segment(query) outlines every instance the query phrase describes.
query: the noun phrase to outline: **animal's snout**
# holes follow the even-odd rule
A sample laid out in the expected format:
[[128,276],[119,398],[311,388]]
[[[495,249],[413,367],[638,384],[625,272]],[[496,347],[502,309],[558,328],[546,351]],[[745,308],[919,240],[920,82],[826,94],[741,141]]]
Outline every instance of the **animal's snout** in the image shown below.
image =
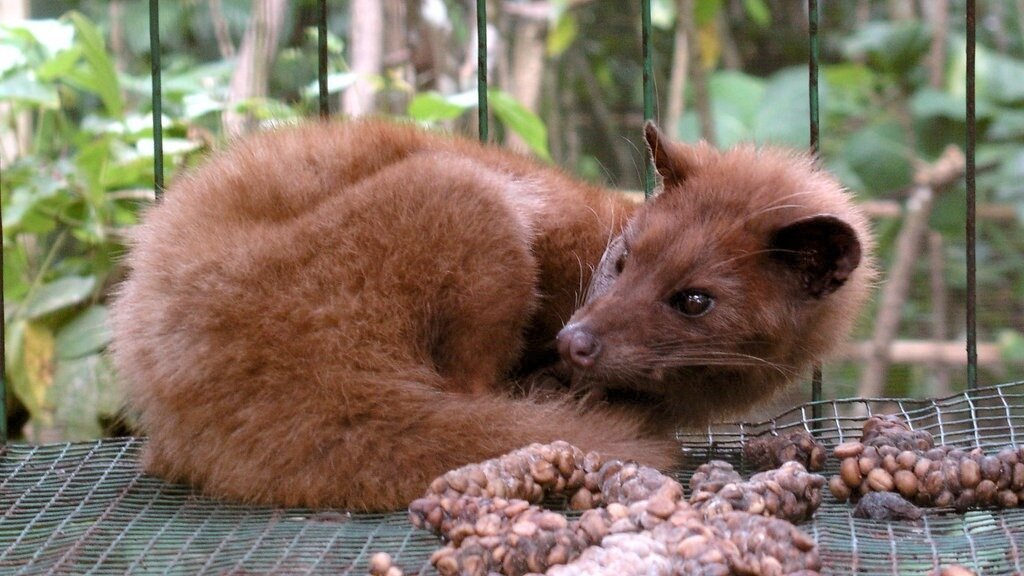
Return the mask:
[[592,366],[601,352],[601,344],[597,337],[583,326],[576,324],[569,324],[562,329],[557,336],[558,349],[562,359],[573,367],[588,368]]

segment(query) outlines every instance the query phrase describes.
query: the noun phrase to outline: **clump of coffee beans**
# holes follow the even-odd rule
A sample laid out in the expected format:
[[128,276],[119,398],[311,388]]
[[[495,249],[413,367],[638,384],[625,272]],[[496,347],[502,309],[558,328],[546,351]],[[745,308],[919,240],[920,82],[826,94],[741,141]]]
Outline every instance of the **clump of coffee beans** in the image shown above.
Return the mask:
[[[424,497],[437,497],[453,499],[463,496],[525,500],[532,503],[540,503],[546,496],[560,494],[574,496],[586,487],[586,475],[597,471],[601,465],[600,456],[595,453],[585,454],[577,448],[565,442],[560,441],[549,444],[534,444],[487,461],[467,465],[448,472],[434,480],[429,487]],[[591,481],[587,496],[572,501],[571,505],[578,509],[588,509],[594,505],[592,494],[599,489]]]
[[570,562],[592,543],[587,534],[568,521],[565,516],[530,504],[523,500],[481,499],[463,496],[462,500],[479,500],[474,514],[465,516],[463,522],[455,524],[449,535],[450,543],[433,554],[431,561],[442,575],[503,573],[510,574],[543,573],[550,566]]
[[[816,574],[821,564],[813,541],[789,522],[742,512],[730,512],[707,520],[700,511],[680,502],[674,512],[656,522],[650,529],[637,531],[612,531],[601,539],[600,545],[587,548],[579,558],[570,564],[552,567],[546,574],[553,576],[680,574],[728,575],[737,574]],[[610,505],[612,519],[625,512],[610,525],[624,527],[631,521],[638,525],[637,507],[621,508]],[[584,518],[598,510],[585,512]]]
[[[572,574],[636,574],[659,573],[651,567],[664,567],[667,573],[734,574],[757,566],[766,574],[818,569],[819,561],[812,541],[788,521],[721,509],[713,519],[684,499],[681,484],[653,469],[630,462],[604,461],[596,454],[585,454],[566,443],[549,445],[534,445],[487,462],[462,467],[433,481],[425,496],[410,505],[410,518],[416,526],[432,529],[445,537],[449,542],[430,559],[441,575],[501,573],[511,575],[531,573]],[[569,495],[574,508],[588,508],[576,522],[536,505],[546,494]],[[714,470],[701,472],[722,480]],[[781,491],[785,491],[775,478],[771,480]],[[796,473],[785,473],[785,478],[797,478]]]
[[893,415],[884,415],[870,417],[862,427],[861,443],[867,446],[893,446],[901,450],[928,450],[934,447],[934,440],[929,432],[922,430],[911,430],[899,416]]
[[709,517],[733,511],[741,511],[783,519],[792,522],[798,522],[809,519],[821,503],[821,489],[826,482],[823,476],[807,472],[803,465],[795,461],[786,462],[780,468],[756,474],[746,481],[742,481],[730,464],[722,461],[712,461],[699,467],[690,481],[691,493],[690,503]]
[[818,471],[823,469],[827,455],[826,449],[814,439],[810,433],[804,430],[797,430],[779,435],[767,435],[750,438],[743,446],[743,455],[747,465],[756,470],[766,470],[778,468],[787,462],[795,461],[801,463],[807,470]]
[[846,442],[837,446],[833,452],[840,461],[839,474],[829,480],[829,489],[839,501],[856,500],[871,492],[894,492],[919,506],[953,507],[960,511],[976,507],[1016,507],[1024,498],[1024,448],[1006,447],[993,454],[978,448],[969,451],[949,446],[935,446],[930,434],[925,431],[910,431],[899,419],[874,417],[866,421],[861,441]]

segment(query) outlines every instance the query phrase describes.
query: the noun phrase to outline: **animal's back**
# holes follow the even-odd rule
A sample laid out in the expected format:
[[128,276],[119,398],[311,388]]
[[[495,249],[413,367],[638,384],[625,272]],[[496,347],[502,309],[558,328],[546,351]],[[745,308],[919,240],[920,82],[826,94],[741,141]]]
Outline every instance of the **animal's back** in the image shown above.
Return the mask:
[[[537,296],[557,292],[541,278],[553,276],[547,252],[562,252],[562,268],[575,247],[592,263],[624,216],[625,204],[605,200],[583,185],[564,187],[565,177],[513,155],[381,122],[314,124],[261,135],[237,145],[176,182],[138,228],[128,262],[131,272],[113,305],[114,361],[128,388],[129,401],[150,439],[144,461],[151,472],[198,485],[216,495],[258,502],[374,508],[397,506],[415,495],[442,470],[530,443],[563,438],[666,462],[666,444],[639,442],[636,424],[626,417],[599,413],[577,418],[571,405],[508,399],[501,381],[518,361],[528,323],[548,303]],[[582,269],[568,283],[583,284]]]

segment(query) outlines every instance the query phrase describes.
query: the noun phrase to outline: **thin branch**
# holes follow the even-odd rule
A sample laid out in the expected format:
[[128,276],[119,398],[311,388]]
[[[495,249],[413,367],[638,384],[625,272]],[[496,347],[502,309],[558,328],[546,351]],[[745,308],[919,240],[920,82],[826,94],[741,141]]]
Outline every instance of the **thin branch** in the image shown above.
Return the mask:
[[[545,65],[547,20],[527,17],[515,18],[510,67],[511,84],[503,87],[511,93],[519,103],[532,112],[537,113],[541,82]],[[506,144],[511,148],[525,152],[529,150],[528,145],[515,132],[506,135]],[[520,6],[531,6],[535,3]]]
[[692,6],[693,0],[677,0],[677,10],[674,37],[674,45],[666,111],[663,121],[663,130],[668,134],[674,137],[678,137],[678,127],[685,111],[686,88],[689,71],[690,56],[688,28],[685,22],[685,14],[692,14]]
[[932,187],[923,185],[916,187],[907,203],[906,216],[896,241],[895,256],[888,275],[888,280],[883,289],[880,308],[875,324],[871,345],[871,352],[861,376],[858,391],[859,397],[876,397],[882,394],[890,360],[890,345],[897,335],[901,319],[901,311],[908,296],[911,281],[921,242],[934,201],[934,193]]
[[689,39],[692,79],[694,86],[695,106],[700,125],[702,138],[713,145],[717,142],[708,88],[707,70],[704,66],[699,39],[695,25],[694,4],[690,2],[685,16],[686,34]]
[[[944,340],[940,341],[901,339],[892,342],[888,353],[891,364],[938,365],[947,368],[966,367],[967,361],[965,342],[960,340]],[[1023,361],[1014,359],[1004,359],[1000,345],[994,342],[978,343],[978,365],[997,372],[1005,370],[1007,362],[1020,365]],[[841,348],[836,358],[838,360],[851,360],[859,362],[870,361],[874,354],[874,344],[868,341],[847,344]]]
[[901,310],[908,297],[911,280],[934,201],[935,191],[944,187],[963,171],[963,155],[956,147],[949,147],[934,165],[920,167],[915,175],[916,184],[907,203],[904,221],[896,240],[895,254],[883,292],[871,342],[871,353],[861,377],[858,392],[859,397],[873,397],[882,394],[890,361],[890,346],[897,336],[901,318]]
[[235,53],[235,47],[231,38],[229,25],[222,11],[221,0],[209,0],[208,7],[213,28],[218,47],[221,57],[226,59],[234,57]]
[[255,120],[250,114],[238,112],[237,105],[246,100],[266,96],[268,88],[269,72],[273,61],[287,3],[283,0],[256,0],[253,4],[253,11],[237,57],[237,64],[229,85],[228,104],[222,119],[225,134],[232,138],[245,133],[251,128]]
[[615,128],[613,115],[607,104],[602,92],[600,84],[589,65],[585,60],[580,50],[574,49],[569,52],[571,65],[577,72],[587,88],[586,90],[591,108],[597,121],[597,127],[604,137],[615,156],[620,174],[627,175],[634,171],[634,165],[632,157],[615,135],[619,134]]
[[127,57],[124,35],[123,17],[124,7],[123,0],[111,0],[108,8],[110,24],[110,44],[117,70],[124,71]]
[[349,39],[351,69],[355,74],[356,80],[342,95],[342,109],[348,116],[359,116],[372,113],[374,109],[376,78],[380,76],[382,63],[383,10],[380,0],[353,0],[351,7],[351,19]]
[[929,71],[929,85],[937,89],[943,86],[945,75],[948,30],[949,24],[949,0],[926,0],[921,3],[923,13],[930,24],[933,32],[932,40],[927,60],[927,64]]

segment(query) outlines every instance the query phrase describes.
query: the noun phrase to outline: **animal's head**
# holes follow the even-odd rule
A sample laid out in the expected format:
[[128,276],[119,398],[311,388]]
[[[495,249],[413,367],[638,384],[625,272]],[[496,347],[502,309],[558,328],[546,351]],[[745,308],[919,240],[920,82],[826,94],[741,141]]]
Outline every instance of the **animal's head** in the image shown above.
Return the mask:
[[632,401],[656,405],[681,423],[701,424],[712,417],[735,413],[767,398],[785,384],[804,376],[808,367],[831,351],[847,334],[868,293],[873,271],[869,260],[872,242],[867,221],[842,186],[806,155],[782,150],[744,146],[722,153],[705,144],[691,146],[667,141],[652,123],[645,128],[647,142],[664,187],[629,221],[621,236],[612,240],[593,276],[585,303],[558,335],[561,358],[572,367],[577,386],[602,390],[610,401]]

